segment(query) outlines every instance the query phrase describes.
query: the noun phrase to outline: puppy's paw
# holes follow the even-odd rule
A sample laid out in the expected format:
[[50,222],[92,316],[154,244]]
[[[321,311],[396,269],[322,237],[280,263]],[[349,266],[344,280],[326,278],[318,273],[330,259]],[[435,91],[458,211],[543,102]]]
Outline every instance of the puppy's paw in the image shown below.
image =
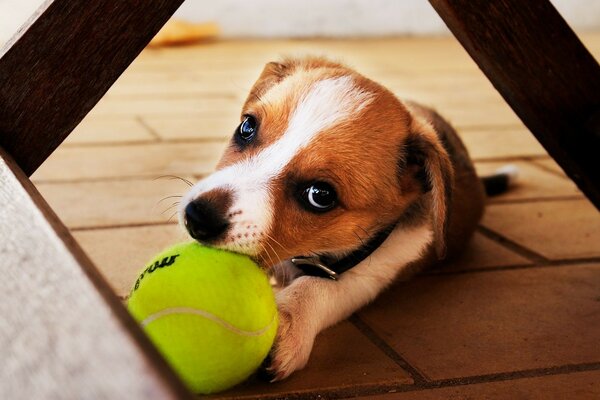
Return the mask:
[[284,310],[280,310],[279,315],[279,327],[275,343],[267,360],[268,365],[264,365],[265,369],[263,377],[268,376],[271,382],[282,380],[286,378],[295,371],[301,369],[307,364],[314,342],[314,335],[307,331],[302,329],[302,325],[299,320],[295,320],[293,314]]

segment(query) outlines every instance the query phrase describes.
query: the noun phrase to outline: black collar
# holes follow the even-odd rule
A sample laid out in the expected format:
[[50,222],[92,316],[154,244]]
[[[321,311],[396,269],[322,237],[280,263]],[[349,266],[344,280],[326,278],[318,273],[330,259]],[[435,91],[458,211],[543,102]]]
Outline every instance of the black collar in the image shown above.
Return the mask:
[[292,263],[298,268],[303,271],[305,275],[328,278],[335,280],[339,279],[339,275],[357,265],[369,256],[385,241],[396,226],[396,222],[380,231],[361,247],[342,258],[338,260],[325,255],[321,256],[299,256],[291,259]]

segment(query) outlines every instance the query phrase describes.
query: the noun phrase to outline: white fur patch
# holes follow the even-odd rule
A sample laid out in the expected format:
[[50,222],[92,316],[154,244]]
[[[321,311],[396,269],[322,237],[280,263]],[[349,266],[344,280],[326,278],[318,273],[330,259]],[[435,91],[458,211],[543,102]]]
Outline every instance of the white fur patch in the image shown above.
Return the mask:
[[[311,295],[304,290],[284,290],[277,296],[279,302],[309,302],[302,307],[313,315],[309,324],[315,324],[314,329],[317,333],[321,330],[347,317],[356,310],[370,302],[386,287],[390,285],[399,274],[412,262],[421,258],[424,252],[433,240],[433,232],[429,224],[410,228],[396,227],[384,242],[371,255],[354,267],[342,274],[338,281],[333,281],[325,279],[307,279],[311,281],[310,286]],[[288,292],[297,293],[303,298],[294,300],[286,299]],[[301,282],[304,278],[300,277],[297,281]]]
[[496,174],[507,175],[508,179],[508,182],[509,186],[513,186],[518,180],[520,172],[520,168],[513,164],[507,164],[509,165],[505,165],[498,169],[494,172]]
[[[215,188],[223,188],[231,190],[234,196],[230,212],[236,213],[231,220],[230,236],[236,239],[221,246],[227,249],[254,255],[260,252],[263,239],[268,233],[274,214],[270,182],[280,174],[294,157],[317,137],[319,133],[345,120],[368,105],[372,100],[373,94],[356,87],[351,76],[342,77],[325,79],[315,83],[294,109],[289,119],[289,124],[284,134],[275,142],[254,156],[219,170],[198,183],[185,195],[181,202],[180,217],[182,221],[184,208],[190,201]],[[284,100],[276,97],[286,94],[279,85],[263,96],[270,103]],[[286,85],[285,79],[281,85]],[[251,233],[246,238],[245,233]]]
[[276,295],[280,317],[279,331],[272,356],[271,369],[277,380],[283,379],[296,370],[303,368],[308,361],[316,335],[324,329],[342,320],[371,301],[414,261],[419,260],[433,239],[433,232],[428,223],[424,225],[410,228],[397,227],[383,243],[372,255],[351,269],[343,273],[338,281],[309,276],[299,277]]

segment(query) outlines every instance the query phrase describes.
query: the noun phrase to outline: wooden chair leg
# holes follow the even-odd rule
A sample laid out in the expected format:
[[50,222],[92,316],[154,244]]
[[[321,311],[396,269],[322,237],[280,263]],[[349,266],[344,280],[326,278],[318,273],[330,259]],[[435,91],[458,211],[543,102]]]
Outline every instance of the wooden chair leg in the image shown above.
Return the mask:
[[548,0],[429,0],[443,20],[507,102],[550,154],[596,206],[600,208],[600,67]]
[[35,398],[179,399],[192,396],[163,360],[85,255],[27,178],[51,153],[95,104],[176,9],[183,0],[136,1],[132,0],[107,0],[83,1],[56,0],[47,1],[21,32],[0,53],[0,257],[3,275],[0,281],[0,399]]
[[128,0],[98,0],[90,1],[50,0],[45,2],[40,10],[0,52],[0,145],[12,156],[27,175],[31,175],[79,123],[181,4],[184,0],[156,0],[150,1]]
[[2,268],[0,312],[0,399],[88,398],[121,399],[172,399],[193,398],[166,364],[89,260],[28,179],[9,156],[0,150],[0,257]]

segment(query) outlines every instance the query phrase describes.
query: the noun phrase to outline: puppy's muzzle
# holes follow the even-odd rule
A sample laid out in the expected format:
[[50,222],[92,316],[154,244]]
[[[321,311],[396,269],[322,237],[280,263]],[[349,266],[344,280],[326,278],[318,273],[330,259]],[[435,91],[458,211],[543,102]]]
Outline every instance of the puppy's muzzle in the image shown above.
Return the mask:
[[206,242],[214,242],[223,237],[229,226],[229,222],[226,218],[225,211],[221,206],[210,199],[204,198],[198,198],[189,203],[185,208],[184,213],[184,224],[191,237],[199,241]]

